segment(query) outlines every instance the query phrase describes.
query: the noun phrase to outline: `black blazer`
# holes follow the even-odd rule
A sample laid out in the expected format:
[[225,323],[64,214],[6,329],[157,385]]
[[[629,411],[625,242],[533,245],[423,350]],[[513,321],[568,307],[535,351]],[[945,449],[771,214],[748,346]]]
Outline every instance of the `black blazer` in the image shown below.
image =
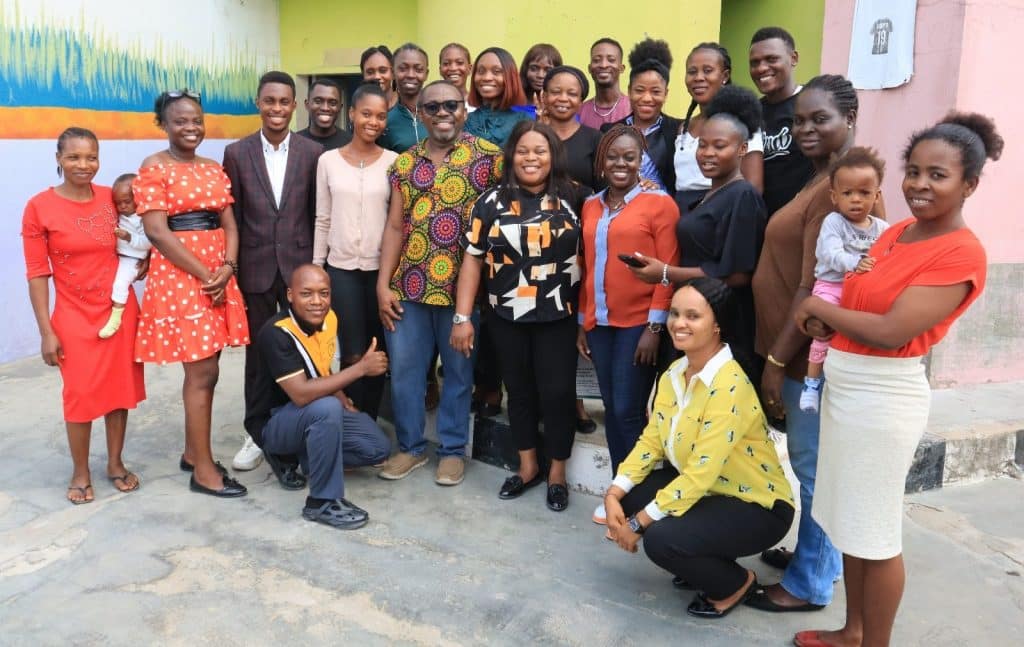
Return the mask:
[[[654,162],[670,196],[674,196],[676,191],[675,187],[676,179],[674,164],[675,141],[683,121],[663,113],[663,119],[661,127],[655,135],[663,141],[663,153]],[[621,120],[613,123],[606,123],[601,126],[601,132],[607,132],[614,124],[625,124],[627,120],[632,114]]]

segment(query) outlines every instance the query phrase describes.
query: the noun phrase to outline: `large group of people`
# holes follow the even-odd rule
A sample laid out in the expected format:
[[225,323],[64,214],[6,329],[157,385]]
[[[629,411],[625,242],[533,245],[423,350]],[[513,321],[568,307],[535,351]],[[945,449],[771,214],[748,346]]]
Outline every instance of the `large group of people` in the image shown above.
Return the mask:
[[[348,98],[330,79],[315,80],[306,99],[309,127],[293,134],[296,84],[286,72],[267,72],[255,87],[261,130],[226,147],[222,163],[198,155],[205,133],[201,96],[186,89],[161,93],[154,115],[168,142],[109,188],[95,184],[100,144],[90,131],[71,126],[57,138],[58,184],[28,201],[22,225],[29,290],[46,364],[60,367],[68,441],[74,467],[66,498],[76,505],[94,500],[88,461],[91,423],[105,417],[108,451],[107,476],[122,493],[141,487],[122,459],[129,410],[145,399],[142,363],[182,363],[185,440],[179,463],[193,492],[219,497],[244,497],[248,491],[211,453],[211,415],[223,347],[245,346],[243,426],[248,434],[231,467],[244,472],[265,459],[284,488],[309,491],[301,515],[336,528],[361,528],[370,516],[345,496],[344,469],[374,465],[383,479],[400,480],[427,463],[426,410],[437,405],[436,484],[453,487],[464,479],[472,409],[487,416],[505,400],[518,466],[497,491],[507,501],[546,481],[546,505],[557,513],[570,505],[566,469],[576,432],[593,424],[575,394],[577,362],[593,363],[604,408],[612,482],[592,518],[628,553],[639,549],[673,576],[673,586],[697,591],[686,611],[701,618],[722,618],[742,603],[769,612],[814,611],[830,603],[839,576],[846,584],[846,623],[839,631],[800,631],[796,645],[887,645],[903,589],[901,507],[904,480],[927,420],[930,394],[921,359],[983,290],[986,256],[961,210],[978,185],[985,158],[999,159],[1003,143],[988,117],[957,113],[910,135],[903,157],[903,194],[911,216],[887,227],[879,188],[885,165],[871,148],[855,146],[858,96],[848,79],[830,73],[796,84],[797,46],[784,28],[766,27],[752,35],[749,72],[762,97],[731,84],[734,58],[717,42],[696,45],[675,77],[669,43],[647,38],[625,54],[617,40],[602,37],[590,48],[589,74],[568,64],[550,43],[532,46],[519,63],[501,46],[477,54],[454,42],[439,51],[439,80],[429,82],[430,55],[415,44],[370,47],[360,59],[365,83]],[[670,79],[681,78],[692,101],[682,120],[663,113]],[[800,491],[793,493],[768,432],[770,422],[783,430]],[[755,554],[784,573],[776,584],[763,585],[736,558]],[[390,389],[397,450],[376,422],[385,388]],[[775,548],[797,519],[796,549]],[[147,277],[141,306],[128,284]],[[626,59],[630,67],[626,92],[619,87]],[[348,128],[337,124],[346,103]]]

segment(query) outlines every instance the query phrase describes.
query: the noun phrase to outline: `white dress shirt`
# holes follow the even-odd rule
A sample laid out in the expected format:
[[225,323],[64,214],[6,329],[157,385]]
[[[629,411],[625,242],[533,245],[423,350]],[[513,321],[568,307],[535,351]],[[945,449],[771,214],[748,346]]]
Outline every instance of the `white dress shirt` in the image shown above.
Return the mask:
[[280,207],[284,179],[287,165],[289,144],[291,132],[287,134],[276,150],[266,138],[261,129],[260,134],[266,166],[276,206]]

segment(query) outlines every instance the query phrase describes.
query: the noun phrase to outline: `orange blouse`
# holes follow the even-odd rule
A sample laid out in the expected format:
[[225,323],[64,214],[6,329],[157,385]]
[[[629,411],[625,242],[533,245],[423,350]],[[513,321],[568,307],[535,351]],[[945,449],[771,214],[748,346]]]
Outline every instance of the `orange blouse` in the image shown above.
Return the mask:
[[860,344],[838,333],[831,341],[831,348],[857,354],[888,357],[914,357],[924,355],[947,334],[950,327],[982,292],[985,283],[987,267],[986,254],[980,242],[970,229],[964,228],[931,239],[906,243],[897,242],[901,235],[916,219],[910,218],[891,227],[884,232],[868,253],[877,260],[873,270],[862,274],[850,273],[846,275],[840,306],[847,309],[880,314],[886,313],[904,290],[911,286],[950,286],[966,282],[970,284],[970,291],[959,307],[941,322],[898,349],[880,349]]

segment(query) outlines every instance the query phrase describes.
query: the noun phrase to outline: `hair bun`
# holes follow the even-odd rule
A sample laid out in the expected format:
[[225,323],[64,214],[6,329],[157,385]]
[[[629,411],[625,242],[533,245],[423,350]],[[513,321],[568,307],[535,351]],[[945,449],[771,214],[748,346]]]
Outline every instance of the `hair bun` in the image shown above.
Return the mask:
[[994,122],[990,117],[977,113],[971,113],[952,111],[938,123],[958,125],[968,129],[977,135],[981,141],[988,158],[994,161],[1000,159],[1004,146],[1004,139],[998,133]]
[[665,40],[646,38],[635,45],[630,52],[628,59],[630,67],[637,67],[652,60],[664,66],[667,70],[671,70],[673,59],[669,45]]
[[706,118],[723,113],[731,115],[740,121],[748,130],[751,135],[761,128],[762,122],[762,106],[756,95],[749,89],[736,85],[728,84],[720,88],[704,112]]

